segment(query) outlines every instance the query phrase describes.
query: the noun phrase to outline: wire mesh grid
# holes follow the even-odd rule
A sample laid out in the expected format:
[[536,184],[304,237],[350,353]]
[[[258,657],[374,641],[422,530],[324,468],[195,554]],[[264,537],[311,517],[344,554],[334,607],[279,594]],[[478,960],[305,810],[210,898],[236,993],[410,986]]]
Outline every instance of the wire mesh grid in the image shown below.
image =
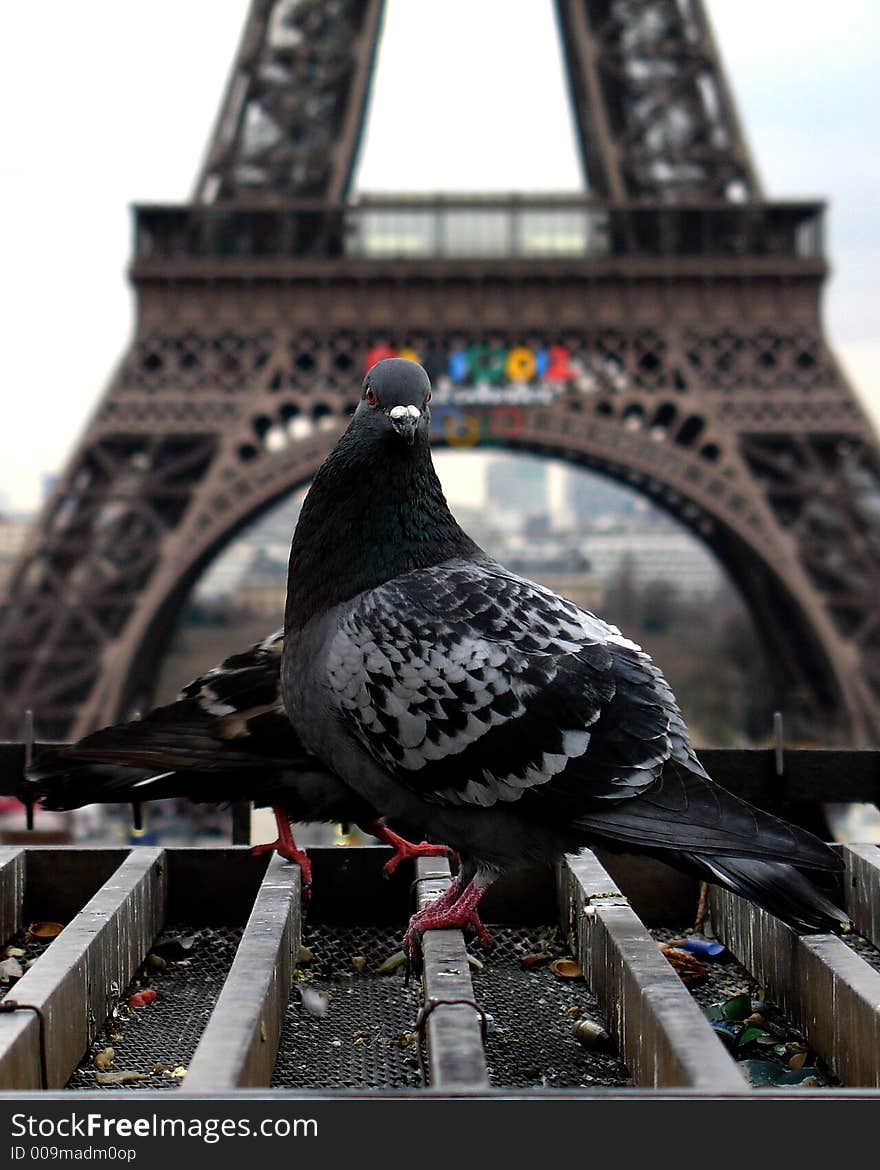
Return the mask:
[[[54,938],[39,938],[32,936],[27,929],[22,929],[7,941],[0,952],[0,959],[14,959],[23,973],[44,953],[54,940]],[[19,977],[6,975],[0,979],[0,1001],[13,991]],[[24,954],[17,954],[21,950]]]
[[854,932],[840,936],[845,944],[873,968],[880,973],[880,951],[867,939]]
[[[175,1089],[179,1084],[203,1032],[235,956],[242,932],[241,928],[192,926],[185,923],[167,927],[154,944],[150,956],[130,985],[109,1004],[107,1020],[65,1087],[75,1090]],[[156,992],[155,999],[142,1007],[128,1007],[131,995],[146,989]],[[113,1061],[103,1070],[95,1067],[95,1057],[112,1047]],[[104,1084],[98,1076],[111,1078]],[[128,1074],[130,1079],[118,1080]]]
[[[583,978],[562,978],[554,974],[549,964],[555,959],[572,957],[556,927],[539,927],[492,926],[493,947],[478,954],[483,969],[471,971],[476,1000],[490,1016],[486,1052],[490,1083],[495,1087],[515,1088],[624,1086],[632,1083],[630,1074],[609,1041],[588,1049],[575,1037],[574,1027],[586,1017],[604,1026],[605,1022],[596,998],[591,994]],[[542,959],[524,968],[524,958],[541,955]]]
[[[276,1087],[305,1088],[409,1088],[421,1086],[415,1025],[422,997],[418,981],[405,985],[402,965],[390,974],[380,974],[378,968],[402,948],[399,927],[335,927],[312,925],[303,931],[303,946],[312,958],[298,968],[282,1031],[272,1084]],[[327,1005],[323,1015],[308,1010],[303,999],[303,991],[319,993]]]

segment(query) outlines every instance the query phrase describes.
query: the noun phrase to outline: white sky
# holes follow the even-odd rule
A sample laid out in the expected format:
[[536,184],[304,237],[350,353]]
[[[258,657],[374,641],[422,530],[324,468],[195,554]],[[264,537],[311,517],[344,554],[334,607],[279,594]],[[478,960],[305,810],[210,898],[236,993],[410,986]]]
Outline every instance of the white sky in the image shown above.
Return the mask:
[[[44,0],[0,5],[0,107],[4,112],[3,148],[0,152],[0,285],[3,365],[0,374],[0,503],[23,509],[39,501],[42,473],[60,469],[130,339],[132,313],[124,272],[130,256],[130,202],[183,201],[190,195],[247,9],[247,0]],[[880,3],[862,0],[709,0],[709,7],[744,124],[769,197],[827,197],[831,200],[829,242],[835,275],[825,304],[829,332],[864,401],[880,421],[880,326],[877,315],[880,256],[880,152],[878,146]],[[371,189],[559,189],[580,184],[549,0],[391,0],[358,185]]]

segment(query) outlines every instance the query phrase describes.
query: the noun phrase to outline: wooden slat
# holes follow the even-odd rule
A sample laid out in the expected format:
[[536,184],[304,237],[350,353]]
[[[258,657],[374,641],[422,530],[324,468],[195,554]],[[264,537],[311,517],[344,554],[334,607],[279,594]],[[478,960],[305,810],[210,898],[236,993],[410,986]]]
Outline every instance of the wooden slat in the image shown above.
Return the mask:
[[20,930],[23,923],[23,915],[26,869],[26,857],[24,848],[16,846],[2,846],[0,850],[0,943],[4,942]]
[[[429,1081],[431,1087],[437,1089],[487,1089],[489,1082],[482,1036],[482,1020],[474,1006],[442,1004],[430,1012],[426,1022]],[[433,1000],[474,1000],[464,937],[460,930],[429,930],[422,935],[424,997],[426,1007]],[[441,858],[420,858],[417,862],[418,891],[417,904],[420,911],[450,885],[451,875],[448,862]]]
[[570,928],[576,940],[578,957],[590,988],[599,1000],[627,1066],[639,1087],[683,1086],[722,1092],[748,1092],[745,1081],[698,1006],[620,891],[593,853],[586,852],[567,858],[561,874],[562,895],[570,909]]
[[843,846],[841,851],[846,867],[846,873],[843,879],[844,905],[858,931],[876,946],[880,948],[880,848],[873,844],[853,844]]
[[745,900],[716,887],[711,887],[710,900],[713,927],[729,948],[804,1031],[810,1043],[847,1086],[880,1086],[880,975],[838,937],[829,934],[799,935],[779,920]]
[[231,968],[190,1065],[182,1088],[186,1092],[217,1093],[244,1087],[262,1087],[270,1084],[301,936],[300,889],[300,869],[275,854],[268,867]]
[[[44,1014],[48,1088],[62,1088],[104,1020],[113,1001],[114,989],[123,990],[144,958],[164,919],[167,885],[163,849],[136,848],[17,983],[10,998],[39,1007]],[[32,1089],[40,1087],[38,1024],[32,1012],[22,1011],[0,1016],[0,1089]]]

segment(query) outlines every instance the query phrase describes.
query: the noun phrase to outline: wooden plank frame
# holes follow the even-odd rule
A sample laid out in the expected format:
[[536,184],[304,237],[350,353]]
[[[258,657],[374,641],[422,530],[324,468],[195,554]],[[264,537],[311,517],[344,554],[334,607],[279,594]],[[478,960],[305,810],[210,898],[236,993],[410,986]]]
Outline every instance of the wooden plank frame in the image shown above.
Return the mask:
[[811,1046],[826,1060],[845,1085],[880,1087],[880,974],[834,934],[799,935],[774,916],[731,893],[714,886],[710,888],[711,919],[717,934],[774,998],[793,1017],[805,1033]]
[[560,871],[561,903],[569,907],[569,930],[588,984],[600,1003],[623,1058],[639,1087],[688,1087],[725,1093],[748,1093],[748,1087],[734,1060],[729,1056],[700,1009],[606,870],[592,853],[568,856]]
[[266,872],[229,973],[191,1061],[181,1089],[187,1093],[221,1093],[240,1088],[270,1086],[301,938],[301,876],[299,867],[274,854]]
[[[464,938],[461,930],[427,930],[422,936],[424,1000],[422,1016],[428,1051],[428,1078],[431,1089],[478,1091],[490,1087],[483,1038],[483,1017],[475,1001]],[[417,862],[417,906],[420,911],[448,888],[452,876],[446,858],[419,858]]]
[[43,1018],[47,1085],[41,1085],[40,1023],[34,1012],[23,1010],[0,1015],[0,1089],[62,1089],[103,1022],[116,994],[126,986],[144,959],[164,920],[167,892],[166,868],[163,849],[140,847],[131,851],[114,873],[63,930],[49,948],[19,980],[10,999],[39,1008]]

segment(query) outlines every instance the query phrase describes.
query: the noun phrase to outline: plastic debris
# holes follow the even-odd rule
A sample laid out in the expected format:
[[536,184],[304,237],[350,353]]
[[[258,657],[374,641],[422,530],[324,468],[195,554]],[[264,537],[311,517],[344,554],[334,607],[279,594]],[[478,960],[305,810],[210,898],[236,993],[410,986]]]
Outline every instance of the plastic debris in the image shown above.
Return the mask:
[[0,961],[0,978],[4,983],[14,979],[18,979],[24,974],[24,970],[16,957],[10,957]]
[[821,1087],[829,1083],[827,1076],[816,1067],[806,1067],[796,1070],[788,1070],[784,1067],[768,1061],[756,1060],[746,1060],[741,1065],[753,1087],[785,1086]]
[[128,1006],[134,1009],[143,1007],[149,1005],[157,998],[157,992],[149,988],[135,993],[128,998]]
[[700,936],[692,936],[677,944],[680,949],[704,959],[713,960],[723,957],[727,954],[727,948],[722,944],[714,940],[707,939]]

